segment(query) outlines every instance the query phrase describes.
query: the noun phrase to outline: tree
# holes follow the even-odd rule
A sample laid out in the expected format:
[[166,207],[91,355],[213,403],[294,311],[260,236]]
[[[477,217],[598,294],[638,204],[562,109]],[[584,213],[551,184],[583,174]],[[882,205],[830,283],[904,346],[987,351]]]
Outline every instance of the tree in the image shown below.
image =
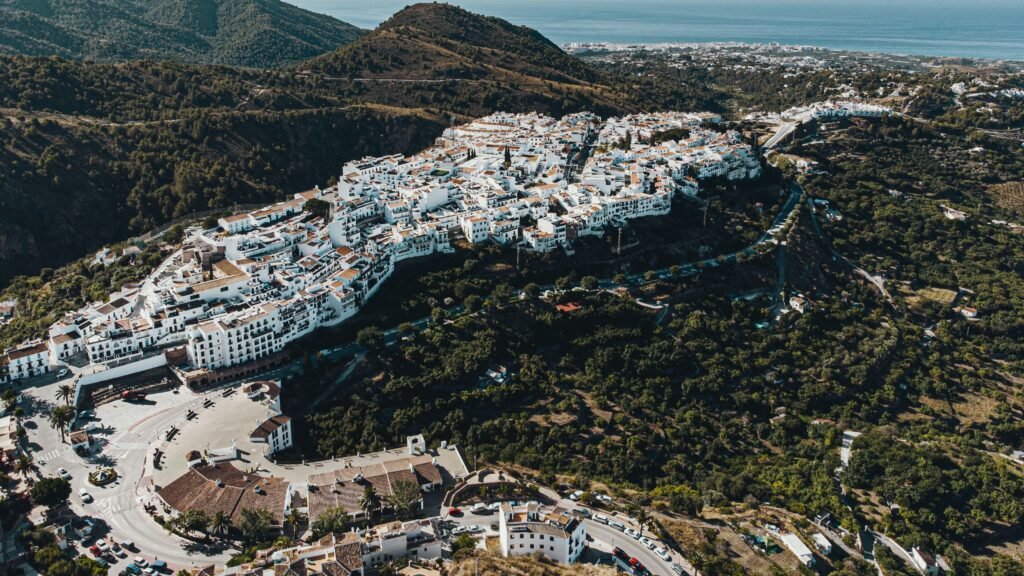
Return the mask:
[[45,478],[35,483],[32,487],[30,493],[31,499],[35,504],[45,506],[52,509],[66,503],[71,493],[71,487],[69,482],[62,478],[53,477],[51,478]]
[[308,213],[314,216],[319,217],[325,220],[329,220],[331,206],[330,203],[321,199],[314,198],[306,201],[303,205],[303,211]]
[[311,526],[314,538],[317,539],[329,534],[339,532],[343,532],[350,520],[350,516],[347,511],[340,505],[326,510],[315,520]]
[[529,283],[524,286],[523,291],[527,298],[532,299],[537,298],[540,294],[540,287],[535,283]]
[[422,495],[419,486],[412,481],[404,480],[398,480],[392,487],[392,494],[386,498],[389,505],[395,509],[399,516],[407,516],[412,514],[415,506],[422,500]]
[[384,335],[380,328],[373,326],[369,326],[362,329],[357,333],[356,342],[363,347],[372,350],[377,350],[383,347],[384,341]]
[[651,522],[651,518],[647,509],[643,507],[639,507],[633,515],[634,518],[638,524],[640,536],[643,536],[644,530]]
[[366,485],[359,501],[360,509],[365,513],[367,517],[371,517],[374,511],[378,510],[380,507],[380,500],[379,495],[376,490],[372,485]]
[[616,284],[621,285],[625,284],[627,280],[627,278],[625,274],[619,273],[614,276],[613,280]]
[[438,325],[443,324],[443,323],[447,317],[447,313],[445,309],[438,307],[434,307],[431,312],[431,319],[433,324]]
[[398,325],[397,330],[398,335],[403,338],[410,336],[415,332],[414,328],[412,324],[408,322],[404,322]]
[[298,533],[298,528],[305,520],[305,516],[296,508],[291,508],[285,516],[284,521],[285,525],[290,526],[292,533],[292,537],[295,538]]
[[653,271],[648,271],[644,273],[644,279],[647,281],[653,281],[657,276],[655,272]]
[[231,516],[221,510],[217,510],[210,519],[209,528],[211,533],[217,535],[225,535],[232,527],[232,521]]
[[472,313],[476,312],[480,310],[482,305],[482,300],[480,296],[472,294],[465,298],[463,303],[465,308],[468,312]]
[[211,520],[208,514],[202,510],[195,509],[189,510],[182,514],[177,519],[177,523],[181,530],[188,534],[195,532],[205,532],[209,527]]
[[241,511],[239,526],[242,535],[245,540],[251,543],[259,542],[263,540],[273,522],[273,517],[270,512],[264,509],[256,509],[246,508]]
[[497,285],[492,292],[492,299],[496,301],[499,305],[510,299],[512,295],[512,288],[507,284],[503,283]]
[[452,556],[463,550],[473,550],[476,546],[476,540],[471,536],[469,534],[463,533],[454,538],[451,543]]
[[35,464],[29,456],[22,454],[20,454],[14,464],[15,472],[19,473],[23,478],[27,478],[30,473],[35,469]]
[[68,426],[74,418],[74,410],[68,405],[54,407],[49,417],[49,422],[52,428],[58,430],[61,436],[61,441],[65,442],[66,431]]
[[70,400],[73,396],[75,392],[74,386],[67,384],[61,384],[58,388],[56,392],[55,397],[61,400],[66,404],[70,405]]
[[678,276],[679,275],[681,271],[681,267],[678,265],[672,265],[669,269],[670,274],[674,277]]
[[18,395],[12,389],[7,389],[0,395],[0,399],[2,399],[5,410],[12,410],[16,406],[18,399]]
[[599,284],[599,282],[597,278],[593,276],[586,276],[581,279],[580,284],[581,287],[587,290],[593,290],[597,288]]

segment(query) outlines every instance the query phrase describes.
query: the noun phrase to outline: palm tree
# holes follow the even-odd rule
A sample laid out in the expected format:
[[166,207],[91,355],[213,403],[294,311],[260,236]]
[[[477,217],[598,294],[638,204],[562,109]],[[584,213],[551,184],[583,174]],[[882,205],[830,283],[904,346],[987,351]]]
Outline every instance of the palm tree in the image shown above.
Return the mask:
[[70,400],[73,396],[75,392],[75,387],[70,384],[61,384],[58,388],[56,392],[55,397],[64,401],[65,404],[70,405]]
[[14,464],[14,470],[25,478],[33,471],[35,467],[34,463],[30,457],[23,454],[18,457],[18,458]]
[[367,485],[364,490],[359,502],[360,509],[369,517],[380,507],[380,501],[379,496],[375,488],[371,485]]
[[59,430],[61,437],[61,443],[65,441],[66,430],[68,426],[74,418],[74,410],[69,406],[65,405],[55,407],[51,412],[49,419],[50,424],[52,428]]
[[209,525],[211,533],[218,535],[222,535],[228,532],[232,527],[232,520],[230,516],[223,511],[217,510],[210,519],[210,525]]
[[304,521],[305,517],[297,508],[291,508],[284,518],[284,523],[291,527],[292,534],[292,538],[295,539],[297,535],[298,526]]
[[649,525],[651,521],[651,518],[646,508],[641,507],[637,509],[634,516],[637,523],[639,527],[639,533],[642,537],[645,527]]

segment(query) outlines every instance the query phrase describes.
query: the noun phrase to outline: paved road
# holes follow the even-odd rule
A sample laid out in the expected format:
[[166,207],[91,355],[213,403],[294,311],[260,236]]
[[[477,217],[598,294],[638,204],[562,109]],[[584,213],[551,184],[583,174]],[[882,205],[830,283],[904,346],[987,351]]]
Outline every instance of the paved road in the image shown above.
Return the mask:
[[[136,543],[141,555],[151,561],[158,557],[176,569],[191,567],[195,563],[210,562],[225,563],[230,556],[227,552],[194,548],[194,543],[170,535],[153,520],[143,508],[142,500],[148,497],[151,471],[146,465],[151,443],[156,441],[171,425],[183,421],[188,409],[200,407],[205,397],[183,389],[177,394],[170,392],[160,393],[159,407],[140,406],[119,402],[101,406],[100,417],[120,411],[116,416],[106,417],[94,435],[101,446],[96,455],[84,460],[72,451],[69,444],[61,443],[59,433],[47,424],[44,403],[52,403],[58,383],[24,391],[26,396],[35,398],[40,410],[29,419],[37,426],[28,429],[30,441],[41,447],[34,457],[43,476],[56,476],[58,468],[65,467],[72,475],[71,509],[78,515],[102,518],[109,526],[109,534],[118,540],[131,539]],[[96,487],[87,482],[87,471],[100,463],[113,466],[119,473],[128,474],[107,487]],[[83,487],[95,500],[87,504],[82,503],[79,492]]]
[[[636,558],[656,576],[665,576],[674,575],[670,568],[670,564],[658,557],[655,553],[639,542],[616,529],[593,520],[585,519],[584,524],[589,535],[606,543],[611,547],[619,547],[632,557]],[[648,535],[646,530],[644,536]]]

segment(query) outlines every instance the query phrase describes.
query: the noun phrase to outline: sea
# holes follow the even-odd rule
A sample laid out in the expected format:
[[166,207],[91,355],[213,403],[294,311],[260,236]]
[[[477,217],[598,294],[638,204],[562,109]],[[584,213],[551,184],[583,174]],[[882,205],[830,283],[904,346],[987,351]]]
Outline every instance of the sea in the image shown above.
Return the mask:
[[[681,42],[742,42],[813,46],[841,50],[898,54],[1015,60],[1024,61],[1024,0],[453,0],[454,4],[478,13],[495,16],[536,29],[557,44],[579,42],[646,43]],[[412,1],[408,0],[287,0],[306,9],[330,15],[363,28],[372,28]]]

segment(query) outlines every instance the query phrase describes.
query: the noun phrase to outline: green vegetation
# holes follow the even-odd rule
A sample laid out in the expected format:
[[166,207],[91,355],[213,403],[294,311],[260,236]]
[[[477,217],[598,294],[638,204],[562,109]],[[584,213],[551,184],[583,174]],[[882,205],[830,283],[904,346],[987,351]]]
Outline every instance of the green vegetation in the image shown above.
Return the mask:
[[68,481],[61,478],[51,477],[39,480],[31,488],[30,493],[32,500],[35,504],[45,506],[49,508],[55,508],[67,502],[71,492],[71,487]]
[[101,2],[82,0],[49,0],[45,2],[7,2],[0,4],[0,53],[31,55],[56,55],[64,58],[105,62],[151,59],[256,67],[273,67],[298,62],[332,50],[359,37],[362,30],[331,17],[307,11],[287,3],[270,0],[106,0]]

